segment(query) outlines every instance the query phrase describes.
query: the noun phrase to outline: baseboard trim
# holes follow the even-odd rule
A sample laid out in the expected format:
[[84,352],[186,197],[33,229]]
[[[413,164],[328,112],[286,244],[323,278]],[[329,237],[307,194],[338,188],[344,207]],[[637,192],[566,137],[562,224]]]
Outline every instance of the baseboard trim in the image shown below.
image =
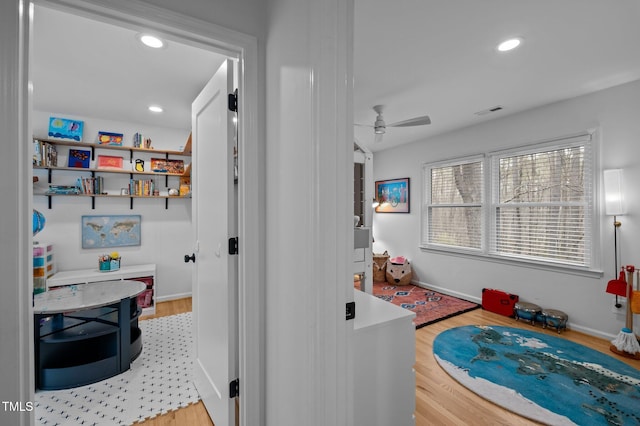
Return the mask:
[[[417,281],[411,281],[414,285],[436,291],[448,295],[473,302],[480,304],[482,303],[481,297],[477,297],[462,293],[453,291],[449,289]],[[608,340],[613,340],[616,336],[609,333],[606,333],[600,330],[596,330],[591,328],[582,326],[578,324],[568,321],[567,328],[581,333]]]
[[165,296],[157,297],[156,300],[158,302],[170,301],[189,297],[193,297],[191,292],[186,292],[188,293],[182,293]]
[[461,299],[476,303],[481,304],[481,298],[468,295],[463,293],[452,291],[449,289],[434,285],[425,283],[418,281],[412,281],[412,284],[420,287],[432,290],[451,296]]

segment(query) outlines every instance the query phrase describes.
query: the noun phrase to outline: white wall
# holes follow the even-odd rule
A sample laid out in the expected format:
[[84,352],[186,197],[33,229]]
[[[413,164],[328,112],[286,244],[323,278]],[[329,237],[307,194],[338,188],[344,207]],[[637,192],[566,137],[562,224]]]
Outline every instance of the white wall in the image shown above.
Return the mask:
[[[635,182],[640,181],[640,118],[640,80],[599,92],[497,119],[394,149],[376,152],[374,156],[374,168],[375,180],[411,177],[411,214],[373,214],[374,253],[388,251],[392,256],[403,255],[410,259],[414,268],[416,281],[455,295],[479,301],[482,287],[502,289],[519,295],[521,300],[533,302],[543,307],[564,310],[569,316],[570,327],[604,337],[614,337],[624,325],[624,316],[613,312],[613,297],[605,293],[606,282],[614,277],[613,233],[612,218],[601,214],[600,221],[602,270],[605,274],[600,278],[596,278],[425,251],[420,249],[421,163],[447,159],[511,147],[599,127],[601,144],[600,169],[623,168],[625,175],[625,195],[628,214],[620,218],[622,225],[620,232],[622,254],[622,264],[640,265],[640,241],[636,237],[640,230],[640,196],[634,189]],[[635,331],[639,329],[640,317],[636,316]],[[597,176],[601,181],[601,170]]]
[[266,160],[266,337],[266,424],[282,426],[304,425],[311,426],[329,425],[342,426],[353,424],[352,408],[353,400],[352,345],[353,321],[345,321],[345,303],[353,298],[352,258],[353,246],[353,187],[348,184],[353,178],[352,73],[350,67],[352,52],[353,2],[349,0],[271,0],[268,17],[269,34],[266,39],[267,117]]
[[[97,256],[115,249],[83,249],[81,242],[81,216],[86,215],[136,214],[141,216],[141,245],[115,248],[122,255],[122,265],[156,263],[156,295],[159,301],[191,295],[191,265],[184,262],[184,255],[192,253],[191,232],[191,199],[169,199],[167,210],[164,199],[134,199],[131,210],[129,198],[95,198],[95,209],[91,209],[91,199],[86,197],[52,197],[52,209],[48,210],[47,197],[34,196],[33,206],[45,215],[46,225],[43,231],[35,237],[36,241],[54,243],[58,270],[83,269],[97,267]],[[124,145],[130,145],[134,132],[140,132],[152,139],[152,146],[158,149],[178,150],[185,145],[189,134],[187,130],[143,126],[135,123],[115,122],[92,117],[67,115],[54,112],[33,111],[33,132],[36,137],[46,137],[50,116],[84,120],[84,142],[94,142],[99,130],[124,133]],[[121,188],[128,186],[129,174],[97,174],[103,177],[107,192],[117,194]],[[57,171],[52,174],[52,183],[73,185],[78,177],[88,177],[89,173]],[[39,182],[34,187],[34,191],[47,189],[47,170],[35,170],[34,175],[39,177]],[[124,163],[127,168],[129,152],[125,151],[100,151],[95,154],[113,155],[124,157]],[[68,146],[58,146],[59,166],[66,165]],[[162,194],[167,192],[164,176],[158,176],[153,179]],[[133,158],[143,158],[147,169],[152,154],[136,153]],[[171,177],[168,182],[170,187],[178,188],[178,178]],[[134,175],[134,179],[148,179],[154,176]],[[172,157],[185,160],[185,166],[191,161],[190,157]]]
[[[26,13],[21,13],[25,2],[3,1],[0,5],[0,130],[0,147],[2,151],[0,158],[0,241],[0,335],[2,339],[0,346],[0,401],[22,402],[24,408],[26,401],[32,401],[34,381],[33,374],[33,339],[33,316],[29,308],[32,299],[31,276],[32,259],[30,254],[31,226],[30,170],[27,166],[29,147],[21,142],[29,136],[28,122],[22,118],[28,116],[27,68],[24,56],[20,54],[20,41],[26,36],[28,42],[28,21]],[[25,426],[33,423],[33,416],[28,413],[3,409],[0,412],[0,424]]]

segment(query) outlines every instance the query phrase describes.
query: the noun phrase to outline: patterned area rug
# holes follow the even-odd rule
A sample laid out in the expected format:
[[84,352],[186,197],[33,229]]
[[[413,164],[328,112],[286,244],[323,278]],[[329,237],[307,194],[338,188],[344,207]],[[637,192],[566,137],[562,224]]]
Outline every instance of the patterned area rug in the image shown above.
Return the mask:
[[495,326],[465,326],[447,330],[439,334],[434,341],[433,348],[434,356],[441,367],[462,384],[484,398],[528,418],[551,425],[640,425],[640,371],[610,356],[562,338],[524,329]]
[[432,323],[476,309],[480,307],[478,304],[439,293],[435,291],[412,285],[395,286],[385,282],[377,282],[373,284],[373,294],[379,298],[393,303],[401,307],[416,313],[414,320],[417,329]]
[[89,385],[71,389],[55,391],[37,391],[35,397],[35,411],[36,425],[109,425],[129,425],[195,403],[200,399],[192,379],[193,355],[192,318],[191,312],[182,314],[140,321],[143,339],[143,350],[139,357],[132,363],[130,370],[109,379]]

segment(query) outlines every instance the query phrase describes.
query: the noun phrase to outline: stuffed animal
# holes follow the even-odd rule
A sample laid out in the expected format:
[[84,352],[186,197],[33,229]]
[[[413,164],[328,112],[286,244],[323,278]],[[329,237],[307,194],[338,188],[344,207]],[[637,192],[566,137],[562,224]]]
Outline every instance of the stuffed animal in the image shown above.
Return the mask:
[[407,285],[411,283],[412,275],[412,271],[411,266],[408,260],[403,257],[398,257],[387,260],[386,265],[386,279],[388,283],[396,285]]

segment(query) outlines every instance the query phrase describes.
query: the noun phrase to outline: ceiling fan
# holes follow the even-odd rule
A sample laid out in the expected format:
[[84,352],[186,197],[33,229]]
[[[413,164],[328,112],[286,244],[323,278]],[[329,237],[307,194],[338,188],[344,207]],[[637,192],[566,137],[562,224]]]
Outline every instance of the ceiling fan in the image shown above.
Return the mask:
[[425,125],[431,124],[431,118],[427,115],[413,118],[397,122],[390,124],[386,124],[382,115],[384,107],[383,105],[376,105],[372,108],[377,114],[377,116],[373,126],[369,125],[355,124],[359,126],[373,127],[375,135],[374,143],[382,142],[382,137],[386,132],[386,127],[405,127]]

